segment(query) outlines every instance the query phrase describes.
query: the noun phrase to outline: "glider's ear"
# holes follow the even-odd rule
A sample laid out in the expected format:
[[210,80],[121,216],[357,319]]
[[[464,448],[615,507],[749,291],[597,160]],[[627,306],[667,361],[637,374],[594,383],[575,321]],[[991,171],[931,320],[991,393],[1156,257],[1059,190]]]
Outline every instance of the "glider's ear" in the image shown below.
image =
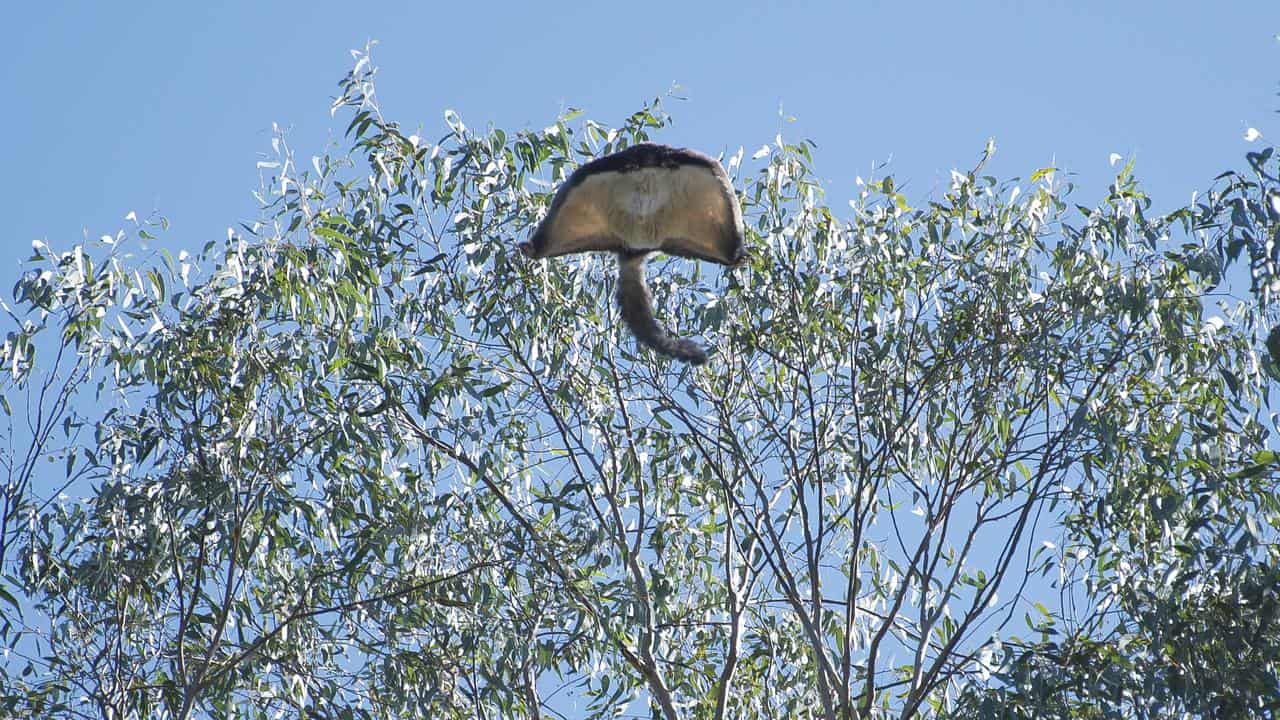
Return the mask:
[[604,173],[581,177],[579,168],[562,186],[555,195],[548,213],[528,241],[519,245],[523,253],[532,258],[544,258],[583,251],[614,251],[623,249],[621,239],[610,229],[610,179],[616,177],[618,173]]

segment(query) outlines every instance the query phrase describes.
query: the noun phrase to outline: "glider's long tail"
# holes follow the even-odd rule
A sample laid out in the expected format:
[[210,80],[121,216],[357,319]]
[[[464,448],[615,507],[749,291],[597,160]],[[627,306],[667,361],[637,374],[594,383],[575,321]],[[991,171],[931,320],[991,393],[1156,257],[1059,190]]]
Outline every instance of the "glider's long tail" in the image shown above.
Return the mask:
[[654,315],[651,295],[645,280],[645,254],[627,255],[618,253],[619,273],[617,297],[623,318],[637,340],[659,352],[694,365],[704,364],[708,358],[705,352],[696,342],[670,336],[658,323]]

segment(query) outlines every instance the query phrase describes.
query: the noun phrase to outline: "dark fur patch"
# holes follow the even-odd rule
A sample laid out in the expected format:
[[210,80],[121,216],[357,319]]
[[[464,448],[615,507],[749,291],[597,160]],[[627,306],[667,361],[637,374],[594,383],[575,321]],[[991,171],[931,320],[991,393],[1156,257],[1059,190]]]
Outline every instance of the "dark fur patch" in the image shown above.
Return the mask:
[[641,143],[615,153],[591,161],[581,166],[574,171],[567,182],[570,187],[577,184],[594,174],[609,172],[618,172],[625,173],[647,168],[659,168],[676,169],[682,166],[692,165],[711,169],[718,174],[722,171],[719,164],[713,159],[696,151],[652,143]]

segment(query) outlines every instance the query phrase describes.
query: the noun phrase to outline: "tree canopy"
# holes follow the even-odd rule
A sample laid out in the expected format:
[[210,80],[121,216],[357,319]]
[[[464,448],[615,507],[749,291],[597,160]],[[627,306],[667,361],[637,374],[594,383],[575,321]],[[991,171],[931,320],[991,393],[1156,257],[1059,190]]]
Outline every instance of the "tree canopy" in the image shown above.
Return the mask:
[[346,123],[345,144],[303,162],[280,135],[264,168],[260,216],[197,251],[170,253],[164,218],[132,218],[130,231],[67,249],[38,244],[7,310],[1,602],[0,714],[15,717],[396,717],[517,718],[1229,717],[1280,710],[1280,506],[1270,386],[1279,377],[1280,335],[1270,338],[1280,245],[1280,164],[1268,147],[1212,181],[1193,203],[1158,215],[1128,163],[1096,205],[1075,204],[1066,172],[1047,167],[1010,181],[984,174],[993,146],[935,197],[909,199],[889,174],[860,180],[849,203],[815,179],[813,144],[780,137],[757,153],[724,156],[748,224],[749,263],[728,272],[680,259],[658,259],[650,275],[664,323],[707,339],[714,354],[696,369],[637,348],[611,306],[612,258],[589,255],[530,262],[512,251],[545,211],[555,184],[588,158],[662,136],[670,119],[657,99],[613,127],[569,113],[541,131],[474,130],[448,112],[441,127],[410,134],[380,112],[369,55],[361,53],[332,108]]

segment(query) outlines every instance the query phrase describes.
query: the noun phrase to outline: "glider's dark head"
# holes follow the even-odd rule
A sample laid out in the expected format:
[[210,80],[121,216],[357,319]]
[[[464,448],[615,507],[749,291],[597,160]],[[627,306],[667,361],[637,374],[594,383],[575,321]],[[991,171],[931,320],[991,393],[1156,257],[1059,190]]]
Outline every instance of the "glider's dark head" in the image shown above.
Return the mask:
[[547,245],[544,224],[539,225],[527,241],[519,243],[517,246],[523,255],[531,259],[539,259],[546,256],[546,247]]

